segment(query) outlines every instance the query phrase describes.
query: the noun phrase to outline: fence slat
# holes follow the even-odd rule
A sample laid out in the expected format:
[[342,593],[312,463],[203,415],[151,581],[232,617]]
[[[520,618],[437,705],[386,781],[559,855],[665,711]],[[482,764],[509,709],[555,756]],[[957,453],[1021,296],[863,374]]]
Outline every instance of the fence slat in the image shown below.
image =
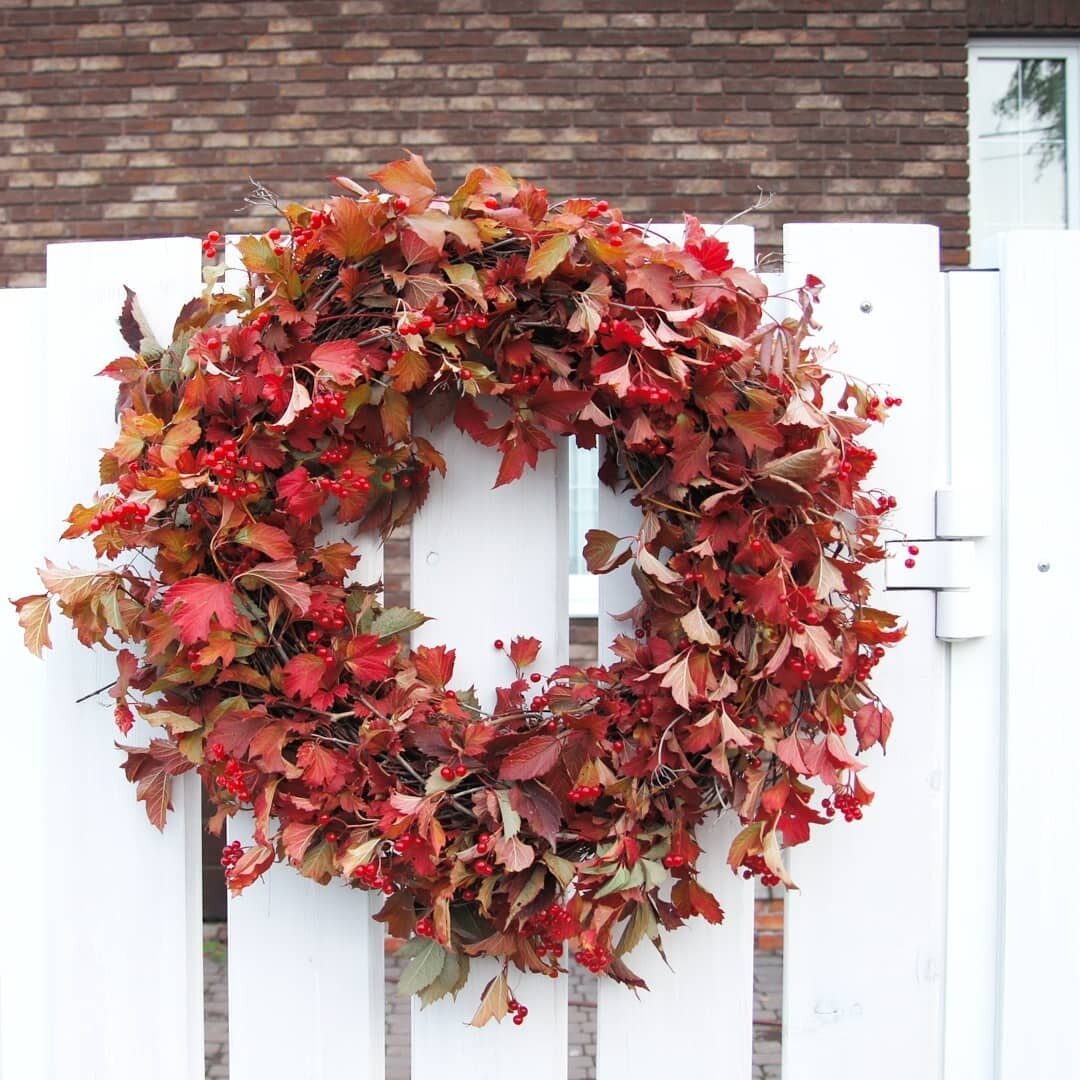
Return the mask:
[[[47,665],[27,652],[12,609],[5,604],[7,617],[0,625],[0,652],[4,657],[4,681],[10,718],[18,718],[18,767],[9,769],[0,790],[0,843],[7,852],[19,851],[19,875],[0,894],[0,1076],[31,1077],[39,1072],[45,1041],[44,987],[41,960],[45,946],[44,897],[40,890],[46,865],[43,845],[26,842],[26,822],[43,820],[45,787],[44,733]],[[11,457],[21,457],[39,446],[46,417],[45,289],[0,289],[0,321],[11,335],[7,347],[10,403],[4,418],[4,442]],[[13,598],[41,592],[41,584],[35,573],[48,543],[56,535],[57,509],[48,498],[48,479],[33,467],[8,469],[7,505],[19,508],[18,526],[5,531],[0,597]]]
[[[363,1075],[366,1080],[381,1080],[385,1070],[384,979],[384,929],[370,917],[382,904],[364,891],[348,888],[337,878],[324,887],[303,877],[293,866],[278,864],[240,896],[228,898],[229,1067],[231,1080],[257,1080],[286,1075],[292,1080],[319,1080],[332,1075]],[[382,578],[382,547],[367,537],[358,538],[346,527],[329,520],[320,535],[320,542],[349,541],[362,559],[351,579],[370,585]],[[229,821],[228,837],[249,844],[253,832],[249,814]],[[304,1037],[283,1040],[274,1035],[284,1000],[288,999],[289,1024]],[[266,976],[271,964],[274,977]]]
[[1002,956],[999,1077],[1063,1077],[1080,1075],[1080,1053],[1075,1034],[1075,1007],[1080,998],[1080,930],[1074,917],[1061,918],[1061,898],[1076,896],[1080,875],[1069,841],[1080,827],[1080,798],[1070,770],[1080,746],[1068,678],[1076,663],[1071,616],[1080,592],[1080,577],[1074,551],[1080,526],[1074,479],[1077,456],[1072,404],[1080,393],[1080,371],[1075,348],[1076,298],[1080,292],[1080,235],[1074,232],[1029,231],[1009,234],[1001,244],[1004,379],[1005,469],[1005,659],[1003,677],[1006,722]]
[[950,661],[948,820],[948,907],[945,1018],[944,1076],[993,1077],[996,1048],[995,1025],[998,998],[996,945],[1000,934],[999,868],[1003,798],[1001,786],[1002,686],[999,679],[987,676],[1001,668],[1000,598],[995,584],[1002,580],[1001,553],[1001,339],[998,273],[955,271],[947,274],[951,430],[950,485],[962,492],[972,492],[983,498],[992,518],[992,534],[977,542],[980,588],[992,617],[992,632],[985,637],[952,643]]
[[[195,1080],[203,1075],[201,956],[200,810],[194,783],[178,784],[173,793],[174,810],[162,836],[150,826],[119,766],[111,713],[97,697],[77,706],[74,699],[115,679],[115,663],[107,653],[83,649],[61,622],[53,633],[55,648],[47,663],[45,740],[48,765],[44,841],[48,845],[42,901],[49,929],[45,971],[49,1041],[46,1065],[30,1075],[91,1080]],[[92,376],[115,356],[128,351],[116,329],[125,283],[134,289],[156,333],[169,342],[175,312],[200,289],[199,242],[191,238],[132,242],[50,245],[47,258],[47,416],[44,433],[51,519],[55,524],[77,500],[85,502],[96,486],[99,449],[115,442],[114,382]],[[47,553],[62,563],[94,564],[90,542],[59,545]],[[145,743],[151,731],[140,722],[124,742]]]
[[[863,821],[818,829],[811,844],[791,851],[791,874],[802,890],[787,895],[785,918],[783,1080],[863,1077],[868,1067],[882,1080],[941,1076],[944,930],[946,647],[934,638],[934,598],[931,592],[892,592],[875,597],[878,604],[901,615],[909,628],[907,641],[880,668],[874,685],[897,717],[885,760],[875,751],[866,756],[874,767],[867,784],[880,790]],[[833,366],[875,381],[905,401],[883,428],[868,435],[883,457],[873,479],[899,498],[895,524],[915,540],[934,536],[934,490],[948,482],[945,365],[935,361],[943,352],[942,287],[938,272],[938,230],[923,226],[863,225],[792,225],[785,228],[785,266],[792,283],[813,272],[826,283],[820,310],[824,343],[835,340],[841,346]]]
[[[724,1060],[724,1076],[748,1077],[751,1069],[753,961],[753,887],[730,873],[725,861],[730,842],[737,829],[737,820],[728,814],[709,820],[697,835],[704,852],[699,863],[702,884],[715,893],[726,915],[723,925],[713,927],[697,919],[675,932],[664,935],[663,944],[670,968],[647,941],[627,956],[628,965],[645,979],[650,989],[637,995],[608,979],[599,979],[597,1027],[597,1079],[605,1080],[682,1071],[699,1073],[702,1061]],[[612,616],[630,609],[640,598],[627,566],[601,577],[598,637],[603,656],[610,661],[609,645],[618,634],[632,631]],[[599,527],[624,537],[637,533],[642,515],[628,498],[602,485],[599,494]],[[649,1038],[628,1038],[633,1031],[648,1031]],[[693,1031],[693,1038],[680,1037]]]
[[[446,644],[456,649],[455,688],[476,684],[483,707],[494,704],[494,686],[507,685],[514,675],[509,661],[491,646],[496,637],[508,642],[518,634],[535,636],[544,643],[536,669],[548,672],[567,660],[568,646],[564,449],[541,454],[538,468],[508,486],[492,490],[499,455],[472,442],[448,424],[431,436],[449,463],[446,479],[435,477],[431,496],[412,526],[412,605],[434,619],[412,635],[415,644]],[[475,963],[473,974],[455,1002],[441,1001],[422,1011],[414,1004],[412,1035],[412,1080],[434,1080],[452,1070],[466,1070],[474,1080],[495,1080],[512,1074],[518,1080],[558,1080],[566,1075],[566,980],[514,974],[511,983],[517,998],[530,1007],[528,1021],[518,1029],[506,1021],[477,1030],[467,1026],[485,982],[496,972],[495,962]]]

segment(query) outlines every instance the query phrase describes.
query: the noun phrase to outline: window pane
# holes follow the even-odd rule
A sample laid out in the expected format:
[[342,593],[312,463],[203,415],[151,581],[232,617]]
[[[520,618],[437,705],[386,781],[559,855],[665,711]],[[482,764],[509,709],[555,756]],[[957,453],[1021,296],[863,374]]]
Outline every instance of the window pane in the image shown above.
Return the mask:
[[1066,65],[1063,58],[1001,58],[980,58],[975,65],[971,101],[971,111],[974,139],[974,158],[972,164],[972,245],[977,254],[986,238],[1006,228],[1025,227],[1063,228],[1067,226],[1066,123]]

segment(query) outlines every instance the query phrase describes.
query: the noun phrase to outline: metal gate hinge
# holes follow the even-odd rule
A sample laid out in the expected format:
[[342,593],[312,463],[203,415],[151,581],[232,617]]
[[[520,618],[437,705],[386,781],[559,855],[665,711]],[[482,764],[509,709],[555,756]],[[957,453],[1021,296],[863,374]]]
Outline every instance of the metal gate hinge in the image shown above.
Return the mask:
[[989,560],[983,539],[992,532],[992,503],[989,497],[967,490],[943,489],[936,492],[936,537],[886,542],[885,585],[886,590],[933,590],[936,594],[936,635],[940,640],[954,641],[987,636],[992,631],[993,619],[990,601]]

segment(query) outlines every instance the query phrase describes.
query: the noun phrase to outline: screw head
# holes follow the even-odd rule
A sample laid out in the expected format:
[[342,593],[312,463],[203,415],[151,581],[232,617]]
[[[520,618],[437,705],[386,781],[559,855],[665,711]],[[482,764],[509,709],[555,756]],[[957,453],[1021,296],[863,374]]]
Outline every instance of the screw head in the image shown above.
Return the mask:
[[859,308],[860,312],[867,314],[871,313],[873,309],[873,304],[869,301],[864,301],[860,303]]
[[1040,573],[1047,573],[1050,568],[1050,562],[1043,560],[1037,563],[1037,568]]

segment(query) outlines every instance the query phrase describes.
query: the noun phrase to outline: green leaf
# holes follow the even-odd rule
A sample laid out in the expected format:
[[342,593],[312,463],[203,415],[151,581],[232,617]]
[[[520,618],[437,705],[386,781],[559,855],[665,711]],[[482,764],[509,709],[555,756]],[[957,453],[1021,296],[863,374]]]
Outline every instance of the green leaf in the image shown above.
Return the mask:
[[423,944],[417,947],[407,967],[398,981],[397,992],[399,996],[409,996],[418,993],[431,985],[440,975],[445,965],[448,953],[438,942],[432,939],[423,939]]
[[419,992],[419,998],[423,1007],[449,994],[453,997],[466,985],[469,975],[469,956],[460,953],[447,952],[444,965],[437,978],[428,986]]
[[546,852],[541,856],[542,860],[555,877],[564,888],[569,887],[575,876],[575,864],[551,852]]
[[633,950],[640,942],[646,936],[654,940],[658,937],[658,928],[656,918],[649,903],[643,902],[635,905],[631,917],[620,938],[615,951],[617,955],[621,956]]
[[563,233],[549,238],[531,253],[526,266],[525,279],[530,280],[537,279],[544,280],[550,276],[566,257],[572,249],[573,243],[572,237],[568,234]]
[[405,632],[413,630],[429,621],[429,617],[409,608],[401,607],[392,607],[383,610],[373,621],[370,628],[371,632],[383,639]]
[[632,869],[623,865],[619,866],[615,873],[603,887],[593,895],[596,899],[643,884],[644,880],[644,870],[636,863]]

